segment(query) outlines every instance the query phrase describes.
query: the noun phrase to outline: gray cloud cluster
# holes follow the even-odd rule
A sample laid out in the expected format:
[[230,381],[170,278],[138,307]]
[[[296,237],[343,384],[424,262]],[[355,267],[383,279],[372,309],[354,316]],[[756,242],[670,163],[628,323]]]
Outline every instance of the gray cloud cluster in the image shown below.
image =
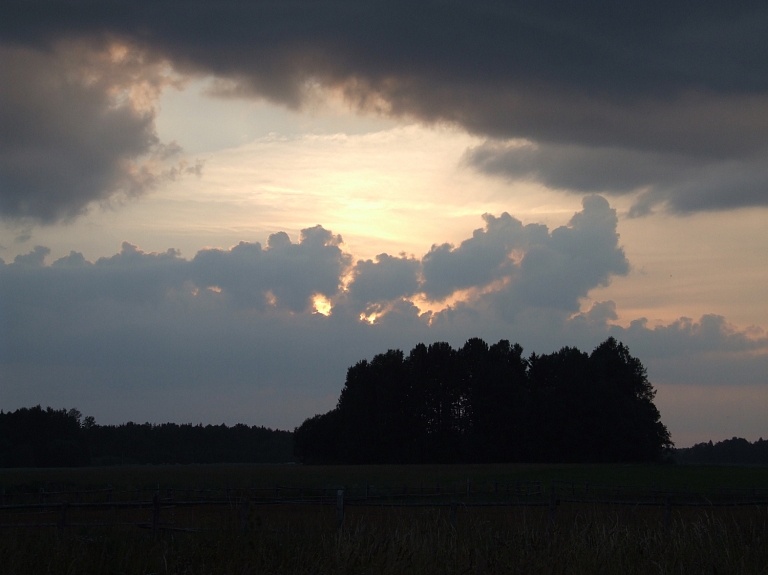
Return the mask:
[[[352,2],[223,2],[200,0],[191,5],[147,0],[114,0],[96,5],[86,0],[7,0],[0,9],[0,42],[40,52],[72,38],[112,38],[136,47],[151,61],[168,60],[179,73],[217,76],[220,96],[264,98],[299,109],[317,86],[340,90],[361,110],[416,117],[427,122],[453,121],[472,132],[499,139],[524,138],[553,150],[532,161],[542,179],[581,192],[592,177],[568,176],[568,149],[591,156],[618,154],[623,158],[604,185],[586,190],[619,193],[643,184],[657,189],[638,203],[637,212],[662,202],[677,211],[720,209],[768,203],[760,165],[768,147],[768,39],[764,33],[768,20],[768,6],[756,1],[723,4],[658,1],[643,4],[600,2],[588,5],[557,2]],[[102,197],[117,185],[115,159],[132,158],[148,148],[149,118],[105,115],[98,98],[83,88],[93,101],[82,117],[63,108],[64,94],[39,92],[32,105],[45,112],[55,108],[57,118],[73,125],[66,132],[82,133],[81,125],[90,125],[93,141],[104,138],[113,154],[92,167],[91,199]],[[48,219],[82,210],[82,201],[62,205],[34,191],[46,187],[25,169],[13,179],[8,175],[2,191],[6,216],[29,214]],[[705,190],[698,189],[703,179],[684,179],[685,166],[702,166],[723,175]],[[649,162],[660,156],[663,171],[675,171],[674,184],[645,173]],[[129,124],[120,141],[113,141],[115,131],[100,133],[101,121]],[[55,207],[32,209],[33,198]],[[13,63],[10,48],[6,48],[2,60]],[[13,147],[19,149],[21,140],[14,135]],[[35,80],[33,71],[21,84]]]
[[319,226],[302,230],[299,243],[293,244],[285,231],[270,235],[265,249],[258,243],[241,242],[229,250],[211,249],[198,252],[191,263],[192,271],[191,279],[202,288],[218,288],[235,298],[242,306],[263,308],[272,296],[275,304],[295,312],[303,312],[307,307],[311,296],[317,293],[332,297],[338,293],[340,286],[340,277],[350,262],[350,256],[342,252],[340,246],[342,239]]
[[548,231],[545,226],[534,224],[525,226],[518,220],[505,213],[497,218],[489,214],[483,216],[487,228],[475,230],[472,238],[465,240],[457,248],[449,244],[435,245],[424,257],[424,273],[425,281],[424,290],[427,296],[439,300],[451,295],[454,291],[474,287],[481,287],[496,280],[513,275],[519,269],[519,265],[512,258],[516,249],[520,254],[532,245],[543,243],[548,240]]
[[574,215],[569,224],[548,232],[546,226],[535,224],[525,225],[505,213],[498,218],[486,214],[486,230],[476,230],[471,238],[454,249],[449,245],[434,246],[423,259],[426,295],[439,299],[452,294],[455,290],[484,286],[494,281],[505,280],[504,288],[490,291],[485,297],[508,312],[531,307],[576,311],[580,300],[591,289],[599,285],[607,285],[612,275],[625,275],[630,269],[622,248],[618,246],[617,216],[606,200],[599,196],[587,196],[583,202],[583,210]]
[[177,250],[171,249],[164,253],[147,253],[125,241],[119,253],[90,263],[77,251],[55,261],[49,266],[44,265],[44,260],[51,250],[38,245],[28,254],[17,256],[12,264],[3,266],[3,294],[15,304],[64,310],[101,300],[108,300],[146,305],[162,305],[171,299],[190,296],[193,292],[220,294],[238,307],[263,309],[266,305],[295,312],[305,311],[310,304],[311,296],[319,293],[331,298],[339,291],[340,277],[350,262],[350,257],[339,248],[342,240],[320,226],[302,230],[299,243],[292,243],[285,231],[271,235],[265,249],[258,243],[241,242],[228,250],[206,249],[201,251],[190,261],[182,258]]
[[568,225],[549,231],[546,226],[538,224],[524,224],[507,213],[497,216],[484,214],[485,227],[474,231],[472,237],[455,246],[448,244],[435,245],[419,260],[380,254],[375,262],[370,260],[358,262],[353,272],[354,278],[349,287],[350,301],[366,304],[379,304],[420,293],[430,301],[441,301],[464,290],[480,291],[470,295],[474,306],[479,299],[507,314],[529,307],[576,311],[579,307],[579,300],[593,287],[607,285],[612,275],[625,275],[630,269],[623,250],[618,244],[616,212],[603,197],[592,195],[584,198],[582,211],[574,215]]
[[[613,302],[603,302],[579,314],[579,298],[627,270],[628,263],[618,243],[615,212],[602,197],[589,195],[567,226],[551,230],[541,225],[524,225],[510,215],[485,216],[485,225],[457,247],[438,245],[420,259],[381,254],[374,260],[352,262],[339,237],[319,226],[305,229],[296,243],[283,232],[271,235],[265,246],[243,242],[229,249],[205,249],[188,261],[175,250],[150,254],[126,242],[119,253],[90,263],[76,251],[47,265],[48,249],[41,246],[7,264],[0,262],[0,393],[4,408],[40,403],[73,404],[104,420],[153,419],[245,421],[287,427],[334,404],[346,368],[358,360],[390,348],[409,348],[421,341],[448,341],[457,346],[470,337],[519,340],[529,351],[546,352],[567,344],[589,349],[612,334],[625,342],[650,366],[662,366],[650,376],[664,378],[668,357],[741,357],[739,383],[759,381],[762,365],[757,353],[768,348],[766,334],[746,334],[714,315],[651,328],[641,319],[625,329],[611,323],[617,317]],[[440,297],[458,290],[475,290],[474,295],[438,312],[422,313],[407,297],[417,293]],[[329,316],[313,313],[312,295],[321,293],[335,306]],[[372,305],[381,313],[372,325],[359,317]],[[349,276],[348,290],[340,287]]]
[[200,166],[187,166],[177,145],[160,143],[155,133],[153,104],[168,79],[164,75],[162,62],[141,51],[112,52],[103,44],[70,41],[44,50],[0,45],[0,217],[51,223],[72,218],[83,213],[92,202],[139,195],[151,188],[160,180],[191,172],[199,173]]
[[760,153],[738,158],[715,158],[684,154],[601,147],[596,148],[574,145],[488,142],[466,151],[464,162],[488,174],[501,176],[513,180],[531,180],[539,182],[550,188],[579,193],[591,191],[617,195],[639,193],[630,215],[644,215],[660,204],[677,213],[724,209],[768,204],[768,153]]
[[404,256],[396,257],[384,253],[376,256],[376,261],[370,260],[358,260],[354,270],[354,278],[349,287],[349,296],[352,301],[366,305],[389,301],[411,296],[419,290],[420,261]]

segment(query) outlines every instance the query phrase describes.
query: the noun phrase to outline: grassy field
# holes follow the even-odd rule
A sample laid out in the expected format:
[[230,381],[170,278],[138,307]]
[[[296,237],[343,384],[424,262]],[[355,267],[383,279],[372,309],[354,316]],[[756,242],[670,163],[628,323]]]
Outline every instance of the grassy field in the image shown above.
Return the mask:
[[415,465],[407,466],[385,465],[339,466],[258,465],[117,466],[111,467],[59,469],[0,469],[0,486],[9,489],[20,486],[35,491],[48,485],[84,489],[111,485],[116,489],[192,486],[270,487],[275,486],[358,487],[367,484],[386,486],[447,484],[469,480],[477,485],[487,482],[541,481],[547,484],[552,480],[586,482],[598,484],[655,486],[668,489],[699,491],[720,487],[748,488],[753,487],[768,487],[768,467],[649,465],[562,465],[500,464],[496,465]]
[[[736,508],[676,508],[667,520],[663,508],[580,504],[560,505],[553,530],[549,528],[547,507],[485,508],[459,507],[453,520],[449,508],[391,508],[347,507],[343,528],[336,529],[334,507],[251,505],[244,521],[241,509],[234,505],[213,508],[163,509],[164,519],[197,526],[199,533],[162,532],[154,538],[149,530],[132,527],[72,527],[60,532],[55,527],[5,528],[0,531],[0,573],[251,574],[347,574],[403,573],[423,574],[568,573],[638,574],[655,573],[708,573],[768,574],[768,509],[765,505]],[[196,487],[297,485],[328,487],[427,485],[471,482],[477,486],[500,482],[559,480],[617,485],[640,485],[701,491],[722,487],[768,487],[768,469],[730,467],[533,465],[444,466],[230,466],[122,467],[89,469],[1,470],[0,483],[8,492],[46,488],[86,489],[111,485],[117,490]],[[114,511],[113,520],[128,520],[148,511]],[[9,520],[6,512],[0,522]]]

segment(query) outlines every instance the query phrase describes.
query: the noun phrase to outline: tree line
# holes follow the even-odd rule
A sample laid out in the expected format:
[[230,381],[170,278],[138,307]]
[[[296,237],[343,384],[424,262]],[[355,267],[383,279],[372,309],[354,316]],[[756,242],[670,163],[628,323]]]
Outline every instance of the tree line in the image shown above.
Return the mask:
[[291,432],[241,424],[232,426],[214,425],[127,423],[119,425],[98,425],[92,416],[85,417],[76,409],[57,409],[36,407],[22,408],[12,412],[0,412],[0,467],[72,467],[94,465],[129,464],[242,463],[277,463],[293,461],[293,441]]
[[[243,425],[142,424],[100,425],[75,409],[22,408],[12,412],[0,412],[0,467],[45,467],[119,464],[272,463],[300,460],[309,463],[614,462],[657,461],[668,456],[673,445],[654,402],[655,392],[640,361],[630,354],[628,348],[611,337],[588,354],[569,346],[550,354],[524,356],[522,346],[502,340],[491,346],[475,337],[458,350],[443,342],[416,345],[408,355],[393,349],[350,367],[336,407],[306,420],[293,432]],[[695,446],[691,454],[706,451],[706,447]]]
[[476,337],[457,350],[447,343],[417,344],[407,356],[400,350],[390,350],[349,368],[336,408],[305,420],[294,432],[296,455],[307,463],[632,462],[657,461],[669,455],[673,442],[653,402],[655,393],[642,364],[623,344],[610,337],[588,354],[569,346],[550,354],[524,356],[522,346],[503,340],[491,345]]
[[734,437],[713,444],[712,441],[696,444],[688,448],[680,448],[675,450],[675,462],[683,464],[714,464],[737,465],[768,465],[768,441],[761,438],[754,442],[750,442],[743,438]]

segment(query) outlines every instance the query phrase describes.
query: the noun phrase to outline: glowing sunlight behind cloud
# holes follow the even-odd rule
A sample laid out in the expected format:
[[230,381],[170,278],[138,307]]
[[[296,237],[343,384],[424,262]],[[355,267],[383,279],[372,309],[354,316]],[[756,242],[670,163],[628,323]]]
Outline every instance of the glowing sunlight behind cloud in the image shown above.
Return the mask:
[[[0,19],[0,126],[0,393],[7,408],[37,404],[77,405],[101,420],[220,419],[289,427],[333,404],[347,367],[374,353],[443,339],[459,346],[469,337],[518,341],[530,352],[546,353],[566,344],[589,349],[610,335],[626,342],[648,367],[666,422],[683,443],[734,432],[756,438],[766,418],[768,242],[768,86],[763,32],[734,7],[714,17],[703,5],[686,7],[681,21],[605,17],[605,7],[483,6],[474,2],[431,5],[423,14],[433,33],[413,34],[423,23],[393,12],[388,3],[318,5],[317,13],[257,3],[202,2],[203,10],[178,11],[164,3],[121,3],[87,16],[62,3],[60,19],[41,19],[37,3],[13,2],[15,18]],[[210,13],[220,19],[220,28],[203,19]]]

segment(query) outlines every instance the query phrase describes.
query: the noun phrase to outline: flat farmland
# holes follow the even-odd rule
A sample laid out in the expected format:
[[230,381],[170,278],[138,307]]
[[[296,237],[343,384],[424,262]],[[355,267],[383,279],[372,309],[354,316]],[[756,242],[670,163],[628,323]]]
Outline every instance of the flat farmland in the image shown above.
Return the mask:
[[414,487],[452,484],[469,480],[475,485],[492,482],[540,481],[546,484],[554,480],[611,485],[634,485],[681,490],[701,491],[721,487],[741,488],[768,487],[768,467],[655,465],[511,464],[485,465],[353,465],[343,466],[265,465],[226,465],[120,466],[52,469],[0,469],[0,487],[26,486],[31,489],[54,485],[82,489],[111,486],[117,489],[194,486],[271,487],[276,485],[297,486],[358,488],[367,484],[393,487],[407,485]]
[[[142,466],[66,469],[8,469],[0,471],[0,482],[6,504],[0,517],[0,572],[4,573],[349,574],[396,573],[433,574],[506,573],[768,573],[768,501],[759,499],[768,489],[768,468],[617,465],[575,465],[267,466],[217,465],[213,466]],[[335,491],[341,487],[347,496],[340,527]],[[722,500],[686,499],[688,493],[724,493]],[[737,506],[718,505],[742,494],[754,498]],[[659,493],[674,493],[675,505],[664,505]],[[13,509],[14,500],[33,502],[38,507]],[[557,487],[556,506],[549,486]],[[93,502],[94,507],[77,506],[77,502]],[[582,498],[598,492],[595,501]],[[159,516],[153,529],[153,508]]]

